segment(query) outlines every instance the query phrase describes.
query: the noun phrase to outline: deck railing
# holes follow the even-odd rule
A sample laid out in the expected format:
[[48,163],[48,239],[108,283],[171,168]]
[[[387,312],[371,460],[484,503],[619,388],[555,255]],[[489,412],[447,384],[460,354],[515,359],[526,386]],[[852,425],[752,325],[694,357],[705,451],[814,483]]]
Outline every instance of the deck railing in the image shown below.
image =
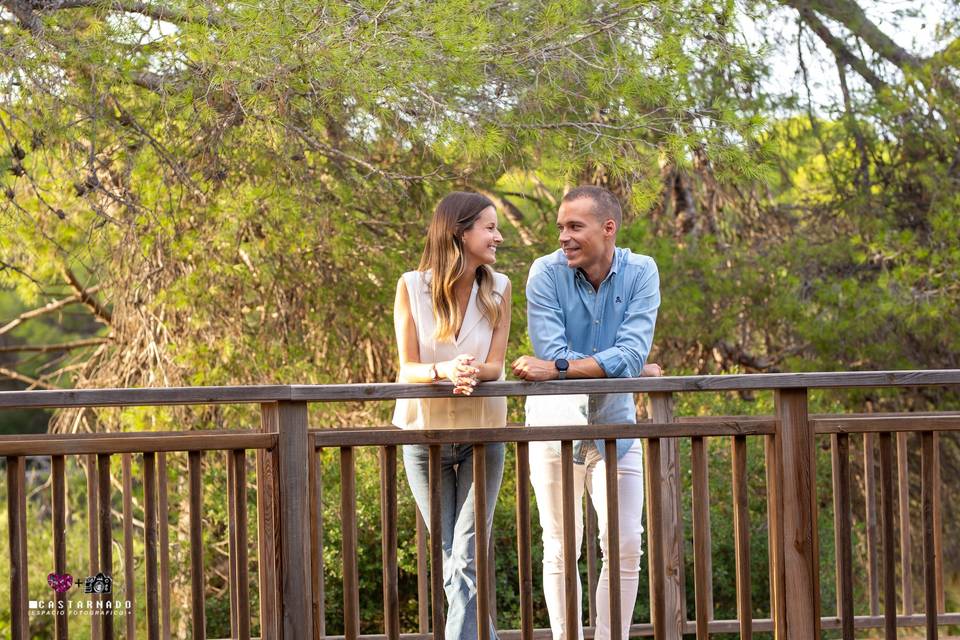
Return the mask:
[[[882,628],[886,638],[895,638],[898,627],[924,626],[928,638],[936,637],[940,626],[960,623],[960,613],[944,612],[938,434],[960,430],[960,411],[913,414],[808,415],[808,390],[838,388],[960,386],[960,370],[746,375],[568,381],[541,383],[497,382],[479,386],[475,396],[506,396],[627,392],[648,394],[651,420],[637,425],[590,425],[590,438],[605,440],[608,451],[619,437],[643,438],[646,491],[646,559],[648,564],[651,621],[632,625],[630,634],[675,639],[688,632],[705,639],[711,634],[773,631],[776,638],[817,639],[822,629],[841,629],[844,638],[853,638],[855,628]],[[416,633],[401,633],[398,598],[397,445],[427,444],[435,478],[442,443],[468,442],[480,447],[499,442],[516,443],[516,507],[520,629],[498,631],[503,640],[548,638],[549,630],[534,629],[528,443],[561,440],[564,520],[573,518],[572,441],[584,437],[584,426],[417,431],[388,428],[308,429],[308,403],[446,396],[450,390],[426,385],[373,384],[8,392],[0,393],[0,409],[258,403],[262,416],[260,429],[182,432],[23,436],[0,437],[0,456],[6,457],[12,639],[31,638],[27,574],[27,456],[49,456],[52,506],[54,573],[66,573],[66,465],[82,460],[87,474],[90,573],[112,573],[114,531],[122,530],[125,601],[144,597],[147,638],[171,638],[167,455],[186,451],[189,476],[190,637],[206,638],[202,518],[202,455],[220,451],[226,456],[231,638],[251,637],[247,509],[248,451],[255,452],[259,621],[262,638],[329,638],[325,630],[322,496],[320,449],[339,448],[343,581],[343,638],[354,640],[360,633],[355,461],[357,447],[380,447],[384,634],[384,639],[443,637],[443,593],[439,536],[427,543],[423,525],[418,526],[419,627]],[[732,500],[737,619],[714,620],[707,439],[729,438],[731,451]],[[766,475],[770,597],[770,615],[755,619],[751,583],[759,568],[750,565],[750,520],[759,514],[748,512],[747,439],[763,438]],[[816,475],[816,439],[830,438],[836,557],[837,612],[822,612]],[[775,415],[763,417],[674,417],[673,393],[773,390]],[[852,435],[863,442],[869,612],[855,612],[851,473]],[[909,433],[920,434],[923,609],[914,611],[907,454]],[[689,438],[695,611],[686,612],[685,564],[679,440]],[[142,455],[143,550],[145,584],[135,586],[132,458]],[[137,622],[133,615],[90,615],[91,638],[133,637]],[[564,541],[567,628],[576,627],[574,527],[566,526]],[[478,614],[483,618],[497,607],[490,558],[478,554]],[[616,497],[616,464],[607,468],[608,514],[610,547],[617,548],[619,503]],[[114,515],[111,457],[121,456],[122,515]],[[596,582],[595,520],[587,519],[588,584]],[[54,616],[57,638],[68,638],[70,615]],[[875,501],[874,440],[879,440],[879,510]],[[595,611],[591,588],[585,588],[590,598],[585,636],[592,637]],[[487,501],[482,482],[474,482],[478,512]],[[618,592],[619,567],[610,563],[611,594]],[[490,534],[480,522],[476,544],[483,549]],[[431,482],[430,504],[439,504],[439,482]],[[901,525],[899,540],[894,538],[897,500]],[[898,604],[896,564],[902,562]],[[476,463],[474,473],[482,479],[485,467]],[[612,625],[612,640],[621,640],[617,625]],[[431,509],[435,531],[440,509]],[[614,619],[620,599],[611,599]]]

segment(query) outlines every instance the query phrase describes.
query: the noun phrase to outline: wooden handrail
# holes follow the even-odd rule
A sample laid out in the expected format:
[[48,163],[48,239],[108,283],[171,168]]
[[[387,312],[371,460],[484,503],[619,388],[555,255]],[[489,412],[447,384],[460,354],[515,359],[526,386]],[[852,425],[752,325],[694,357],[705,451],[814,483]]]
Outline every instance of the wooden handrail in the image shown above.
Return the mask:
[[[653,615],[652,625],[633,625],[630,633],[672,640],[696,631],[699,637],[738,630],[743,637],[769,629],[785,640],[818,638],[822,629],[841,628],[846,638],[857,628],[884,626],[888,635],[898,627],[925,624],[931,638],[939,625],[960,621],[960,613],[936,614],[941,594],[936,433],[960,430],[960,412],[825,415],[807,414],[808,390],[847,387],[960,385],[960,370],[783,374],[563,381],[545,383],[499,382],[478,386],[476,396],[515,396],[580,393],[651,392],[653,420],[634,424],[590,425],[588,438],[605,441],[604,448],[612,456],[617,437],[646,440],[648,555]],[[195,634],[203,629],[204,586],[201,535],[201,453],[224,450],[228,459],[227,495],[231,504],[230,555],[233,636],[249,638],[251,614],[247,580],[247,450],[256,451],[258,562],[262,633],[267,637],[300,638],[324,636],[323,536],[320,449],[340,449],[346,639],[377,636],[360,636],[354,456],[355,447],[381,447],[382,473],[385,636],[391,640],[428,636],[400,633],[397,596],[396,445],[429,444],[431,476],[436,479],[441,444],[517,443],[518,556],[521,586],[521,630],[499,632],[501,639],[544,637],[532,624],[528,442],[560,440],[565,462],[564,513],[572,514],[572,440],[585,438],[584,426],[478,429],[403,430],[392,427],[307,429],[307,409],[309,402],[387,401],[399,398],[450,396],[450,385],[362,384],[0,392],[0,408],[28,408],[262,403],[260,430],[28,435],[0,437],[0,456],[6,456],[12,573],[11,602],[22,602],[26,592],[22,573],[26,565],[25,456],[52,456],[54,503],[63,502],[65,456],[86,456],[91,569],[113,570],[110,456],[123,454],[124,562],[130,563],[130,454],[142,452],[148,638],[168,634],[170,627],[165,452],[189,453],[191,589]],[[850,457],[854,440],[849,434],[860,434],[872,457],[873,434],[880,434],[884,582],[883,615],[854,616],[850,542]],[[894,501],[910,494],[893,492],[893,473],[904,483],[906,467],[901,446],[894,466],[893,434],[918,432],[923,446],[922,494],[924,615],[897,615],[893,529]],[[705,438],[731,438],[738,620],[714,620],[710,569],[709,500]],[[771,562],[771,619],[752,618],[747,468],[747,436],[765,438]],[[821,612],[815,441],[830,438],[833,448],[838,589],[842,602],[835,617]],[[777,408],[773,416],[673,417],[671,392],[774,390]],[[691,621],[684,608],[683,540],[677,439],[692,438],[696,614]],[[431,539],[434,639],[443,637],[443,610],[439,537]],[[566,612],[568,627],[577,625],[574,582],[567,581]],[[483,584],[478,597],[480,614],[495,610],[495,593]],[[21,614],[14,618],[14,638],[26,638],[29,622]],[[615,464],[610,464],[606,482],[617,514]],[[96,619],[95,637],[111,631],[111,618]],[[440,482],[430,482],[430,502],[436,508]],[[570,554],[565,561],[569,577],[574,575],[576,561]],[[620,572],[616,562],[607,564],[614,585]],[[440,528],[438,507],[430,513],[433,530]],[[487,497],[481,490],[474,495],[481,513]],[[573,549],[573,526],[567,530],[567,554]],[[477,484],[482,487],[483,465],[476,465]],[[63,505],[55,506],[55,522],[62,520]],[[614,542],[619,532],[616,525],[607,531]],[[908,536],[899,553],[909,553]],[[478,527],[481,544],[489,533]],[[489,579],[481,561],[480,579]],[[61,535],[54,554],[64,546]]]
[[[294,385],[270,385],[117,389],[38,390],[0,392],[0,409],[97,407],[102,406],[137,406],[235,404],[290,401],[298,402],[381,401],[409,398],[449,397],[450,383],[425,384],[371,383],[366,384]],[[960,385],[960,369],[946,370],[926,370],[862,372],[825,372],[662,377],[656,378],[623,378],[555,381],[534,383],[524,382],[485,382],[473,391],[475,397],[518,396],[593,393],[629,393],[684,392],[875,387],[948,386]]]

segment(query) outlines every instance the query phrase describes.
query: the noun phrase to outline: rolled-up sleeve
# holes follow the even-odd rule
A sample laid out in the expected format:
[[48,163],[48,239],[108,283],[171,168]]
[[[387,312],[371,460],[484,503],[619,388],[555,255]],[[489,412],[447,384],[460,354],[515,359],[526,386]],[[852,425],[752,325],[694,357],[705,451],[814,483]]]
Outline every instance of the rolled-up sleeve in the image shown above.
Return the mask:
[[528,322],[528,330],[535,355],[543,360],[555,360],[561,358],[571,360],[584,358],[585,356],[569,349],[566,333],[563,311],[559,303],[557,287],[553,271],[538,260],[531,266],[526,287]]
[[638,276],[622,322],[617,332],[614,345],[593,355],[608,377],[639,377],[651,349],[660,299],[658,267],[651,257],[645,268]]

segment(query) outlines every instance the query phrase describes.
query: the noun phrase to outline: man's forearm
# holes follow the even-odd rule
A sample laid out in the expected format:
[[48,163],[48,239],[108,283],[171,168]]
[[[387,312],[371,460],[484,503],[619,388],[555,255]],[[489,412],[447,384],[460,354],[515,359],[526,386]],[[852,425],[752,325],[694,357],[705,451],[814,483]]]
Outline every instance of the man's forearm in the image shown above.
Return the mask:
[[606,378],[606,372],[592,356],[580,359],[569,361],[569,368],[567,374],[567,378]]

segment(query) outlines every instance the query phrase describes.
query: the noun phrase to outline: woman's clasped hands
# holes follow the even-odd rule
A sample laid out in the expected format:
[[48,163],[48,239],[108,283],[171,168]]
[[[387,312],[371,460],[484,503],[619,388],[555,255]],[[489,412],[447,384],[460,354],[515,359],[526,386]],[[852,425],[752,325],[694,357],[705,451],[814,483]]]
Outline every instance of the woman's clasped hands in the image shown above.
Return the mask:
[[451,381],[454,385],[453,393],[457,395],[470,395],[479,381],[480,369],[472,365],[476,359],[472,354],[462,354],[449,361],[440,364],[437,368],[440,376]]

